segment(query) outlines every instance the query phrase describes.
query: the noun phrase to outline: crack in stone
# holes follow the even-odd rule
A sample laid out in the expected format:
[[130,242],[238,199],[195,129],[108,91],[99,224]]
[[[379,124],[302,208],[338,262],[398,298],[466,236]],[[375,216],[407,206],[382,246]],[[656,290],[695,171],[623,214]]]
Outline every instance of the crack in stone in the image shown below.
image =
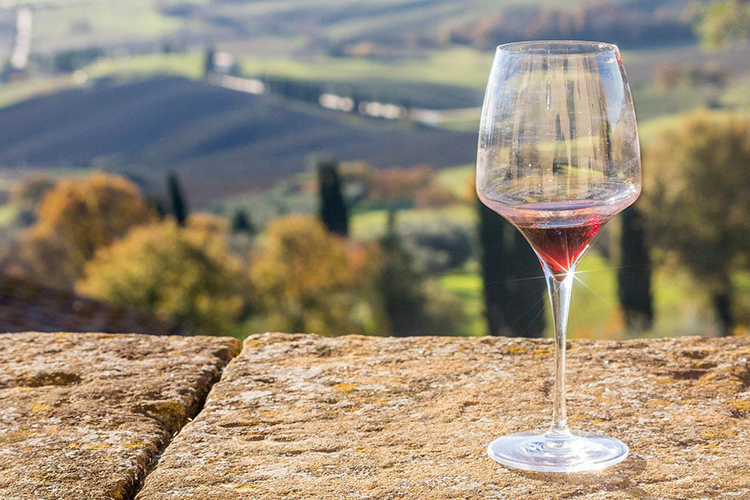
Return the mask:
[[197,401],[194,410],[189,412],[184,419],[176,423],[176,429],[169,433],[169,423],[150,413],[153,408],[148,405],[142,405],[139,412],[148,417],[157,420],[161,425],[165,426],[165,440],[157,445],[157,451],[147,465],[142,473],[137,476],[131,492],[127,492],[122,496],[122,500],[134,500],[143,487],[148,476],[158,467],[160,459],[169,446],[186,425],[194,420],[202,412],[209,397],[214,387],[221,379],[227,367],[231,361],[240,355],[240,351],[231,356],[228,362],[212,376],[207,385],[207,389],[203,395]]

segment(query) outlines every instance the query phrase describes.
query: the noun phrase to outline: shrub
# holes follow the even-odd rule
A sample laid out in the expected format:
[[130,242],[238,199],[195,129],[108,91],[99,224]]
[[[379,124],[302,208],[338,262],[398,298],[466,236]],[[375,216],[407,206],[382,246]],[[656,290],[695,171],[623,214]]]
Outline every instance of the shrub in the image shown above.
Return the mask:
[[37,222],[21,236],[19,257],[27,274],[32,278],[57,286],[69,287],[80,277],[84,264],[93,257],[96,251],[125,236],[131,228],[153,222],[158,218],[155,211],[143,198],[135,185],[122,177],[102,174],[95,174],[85,179],[62,180],[55,188],[47,192],[37,210]]
[[432,221],[427,223],[415,224],[403,224],[400,233],[404,246],[411,252],[419,266],[430,273],[437,273],[463,266],[475,253],[473,228],[464,226],[448,221]]
[[414,200],[414,207],[418,209],[435,208],[440,208],[452,205],[458,201],[458,197],[449,189],[438,182],[432,181],[431,183],[416,192]]
[[227,221],[215,216],[202,214],[189,216],[185,229],[170,220],[134,229],[122,240],[98,252],[95,258],[86,265],[84,276],[77,284],[77,291],[91,297],[150,310],[159,315],[180,319],[190,334],[217,335],[229,333],[242,311],[249,288],[242,266],[229,252],[227,246]]
[[310,216],[297,215],[274,220],[268,224],[264,247],[254,256],[250,274],[259,311],[266,319],[267,328],[275,331],[316,333],[328,336],[378,333],[382,327],[371,293],[370,278],[378,260],[376,249],[355,245],[336,235],[329,233],[321,222]]
[[417,192],[425,186],[430,184],[435,178],[436,172],[434,168],[430,166],[423,165],[409,168],[393,168],[377,170],[373,170],[371,181],[369,194],[368,198],[373,201],[400,202],[406,200],[413,200]]

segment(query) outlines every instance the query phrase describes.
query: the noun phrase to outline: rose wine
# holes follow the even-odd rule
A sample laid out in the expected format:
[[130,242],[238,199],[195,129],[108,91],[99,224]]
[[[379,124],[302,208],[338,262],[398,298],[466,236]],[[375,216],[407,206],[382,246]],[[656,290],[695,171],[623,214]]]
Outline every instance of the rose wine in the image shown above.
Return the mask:
[[529,226],[517,226],[529,242],[539,257],[555,275],[562,275],[567,273],[586,249],[603,224],[596,216],[589,223],[575,226],[539,225]]
[[591,200],[582,200],[542,203],[525,203],[513,205],[502,203],[487,197],[482,197],[483,202],[504,217],[521,231],[541,260],[557,276],[563,277],[572,268],[605,223],[631,203],[631,198],[623,196],[614,196],[607,201]]

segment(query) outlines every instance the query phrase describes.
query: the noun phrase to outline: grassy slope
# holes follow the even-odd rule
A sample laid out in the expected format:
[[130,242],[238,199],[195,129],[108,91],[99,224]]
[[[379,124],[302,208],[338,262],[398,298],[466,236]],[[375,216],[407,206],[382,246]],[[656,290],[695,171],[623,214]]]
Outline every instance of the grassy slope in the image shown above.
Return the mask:
[[475,135],[421,128],[402,123],[388,123],[324,110],[315,106],[263,96],[255,96],[181,78],[170,77],[130,82],[126,84],[102,83],[28,100],[0,110],[0,127],[6,132],[0,136],[0,165],[11,167],[89,166],[161,177],[166,170],[180,170],[191,198],[198,207],[230,195],[270,186],[290,175],[303,171],[313,155],[327,153],[343,160],[363,160],[377,167],[406,166],[425,163],[443,167],[470,160],[476,143]]
[[241,65],[244,72],[250,75],[271,75],[303,80],[324,81],[330,80],[351,81],[376,79],[390,81],[405,81],[439,83],[480,89],[485,86],[492,58],[491,54],[464,47],[456,47],[429,53],[424,58],[389,61],[381,61],[369,59],[336,58],[320,56],[303,60],[290,58],[282,59],[243,58]]
[[198,53],[170,54],[155,53],[151,54],[123,57],[103,58],[87,66],[84,70],[90,78],[113,77],[128,79],[139,78],[157,75],[167,75],[182,76],[186,78],[197,79],[201,78],[203,74],[203,55]]

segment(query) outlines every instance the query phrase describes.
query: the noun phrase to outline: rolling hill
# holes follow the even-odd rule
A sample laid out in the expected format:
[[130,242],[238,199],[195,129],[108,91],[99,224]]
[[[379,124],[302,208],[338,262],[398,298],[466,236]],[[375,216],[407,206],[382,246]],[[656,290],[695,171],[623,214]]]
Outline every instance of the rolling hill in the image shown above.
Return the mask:
[[403,166],[425,163],[441,167],[474,161],[476,134],[420,128],[347,115],[273,97],[247,94],[177,77],[161,77],[121,84],[102,79],[89,87],[62,91],[24,101],[0,110],[0,166],[21,168],[96,167],[158,180],[169,170],[179,171],[192,202],[201,205],[237,193],[269,186],[281,178],[304,170],[313,154],[328,154],[344,160],[364,160],[376,167]]

